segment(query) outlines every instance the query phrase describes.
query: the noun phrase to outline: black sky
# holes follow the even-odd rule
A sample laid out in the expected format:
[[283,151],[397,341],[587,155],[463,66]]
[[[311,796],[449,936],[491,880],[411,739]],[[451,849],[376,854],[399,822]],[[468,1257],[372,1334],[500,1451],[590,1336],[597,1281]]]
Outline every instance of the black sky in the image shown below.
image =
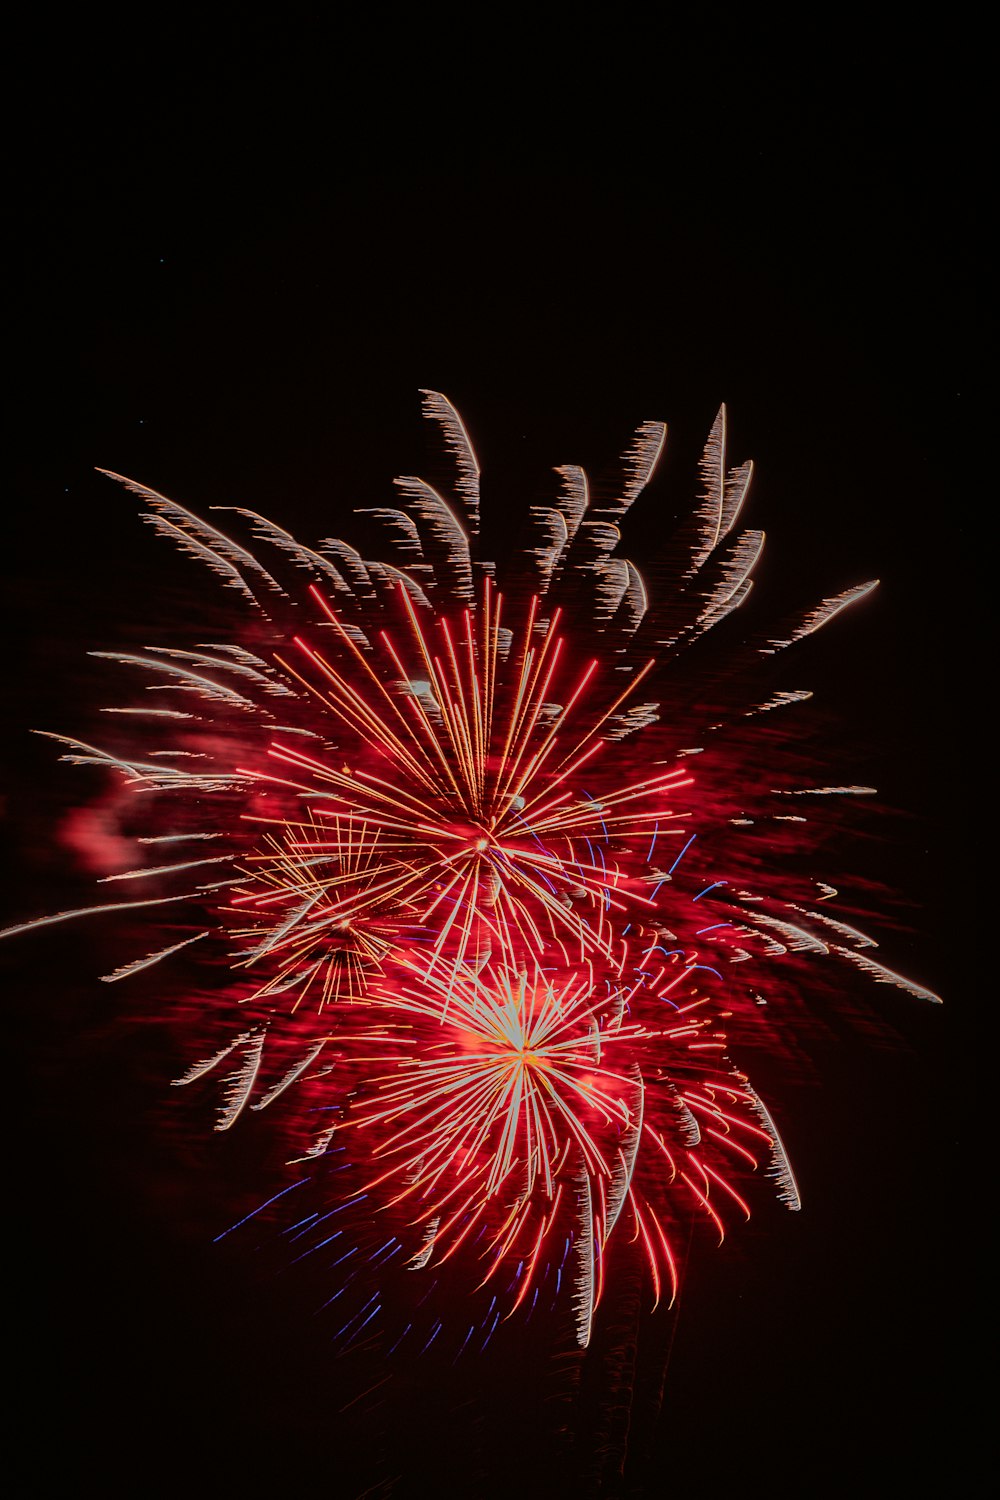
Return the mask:
[[[97,47],[36,96],[36,125],[15,173],[13,457],[7,469],[8,733],[14,916],[69,904],[82,885],[37,843],[37,830],[72,799],[72,776],[28,729],[77,727],[95,679],[83,653],[149,622],[160,579],[128,499],[93,471],[112,467],[201,510],[219,502],[258,508],[308,540],[344,529],[352,506],[384,501],[393,474],[421,471],[420,386],[446,391],[471,425],[499,524],[547,491],[553,464],[611,462],[639,420],[663,417],[671,427],[665,480],[674,505],[687,501],[699,450],[721,399],[728,403],[733,456],[757,461],[751,518],[769,533],[759,589],[798,604],[879,575],[878,601],[830,630],[806,670],[891,809],[882,846],[864,850],[866,872],[891,886],[898,966],[946,996],[943,1010],[879,989],[868,997],[887,1028],[877,1046],[854,1033],[818,1048],[810,1083],[783,1085],[807,1207],[795,1218],[764,1210],[728,1259],[705,1249],[678,1323],[651,1496],[695,1483],[712,1495],[743,1479],[775,1495],[868,1492],[901,1475],[946,1473],[960,1438],[955,1347],[976,1215],[967,1205],[965,1085],[973,1007],[967,782],[970,576],[976,545],[961,474],[968,445],[977,211],[955,102],[913,75],[857,65],[846,47],[822,69],[742,73],[736,57],[712,97],[669,48],[656,71],[610,93],[598,75],[552,72],[544,125],[523,108],[524,76],[491,108],[470,80],[453,96],[434,78],[395,88],[368,47],[311,53],[309,28],[268,57],[265,29],[205,54],[188,36],[151,31],[123,70]],[[91,939],[65,934],[14,955],[13,1066],[24,1075],[11,1128],[20,1268],[10,1296],[27,1318],[22,1361],[29,1427],[44,1405],[47,1440],[27,1455],[42,1479],[97,1469],[109,1494],[144,1494],[193,1472],[243,1491],[274,1475],[341,1493],[324,1414],[341,1393],[306,1328],[268,1343],[278,1312],[242,1304],[206,1243],[220,1163],[208,1152],[182,1164],[152,1127],[164,1050],[134,1019],[116,1031],[113,996],[90,979]],[[650,508],[638,514],[638,550],[659,525]]]

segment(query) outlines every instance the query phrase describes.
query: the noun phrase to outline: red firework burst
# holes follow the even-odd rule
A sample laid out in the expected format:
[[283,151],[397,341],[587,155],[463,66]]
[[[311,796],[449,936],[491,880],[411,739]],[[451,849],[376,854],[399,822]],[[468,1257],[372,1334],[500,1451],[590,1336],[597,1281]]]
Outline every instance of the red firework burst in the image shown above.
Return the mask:
[[[62,738],[69,761],[101,765],[121,783],[129,824],[143,823],[140,863],[105,879],[165,882],[162,892],[27,921],[7,934],[91,913],[177,909],[184,930],[105,977],[120,981],[198,942],[216,981],[198,1028],[214,1035],[179,1083],[226,1073],[218,1130],[281,1099],[293,1160],[314,1162],[326,1196],[300,1232],[316,1250],[346,1231],[327,1232],[329,1217],[364,1202],[353,1267],[333,1275],[366,1287],[452,1261],[470,1291],[497,1285],[482,1328],[546,1294],[570,1299],[579,1342],[587,1343],[609,1240],[625,1226],[648,1263],[654,1301],[677,1291],[676,1227],[694,1211],[722,1234],[732,1212],[749,1213],[739,1179],[767,1159],[784,1201],[798,1207],[796,1184],[772,1119],[729,1053],[725,1024],[754,1025],[762,979],[736,981],[734,968],[805,950],[844,958],[874,978],[935,999],[871,957],[872,940],[818,905],[835,891],[761,900],[735,853],[731,876],[686,889],[688,851],[707,823],[752,827],[747,807],[771,797],[855,795],[865,787],[740,785],[722,814],[700,797],[690,768],[701,739],[809,696],[768,686],[769,660],[871,590],[868,583],[728,650],[728,683],[711,705],[691,684],[683,657],[746,600],[763,535],[736,529],[752,469],[727,467],[722,412],[702,458],[703,496],[658,563],[656,597],[619,549],[621,519],[652,476],[666,436],[662,423],[643,423],[626,452],[618,496],[595,505],[583,470],[564,466],[553,505],[534,508],[506,589],[479,550],[479,467],[464,425],[444,396],[424,393],[458,468],[452,505],[421,479],[400,479],[401,506],[373,512],[387,531],[389,560],[370,561],[337,539],[309,549],[257,513],[237,511],[245,542],[131,480],[152,527],[211,568],[248,608],[231,612],[227,642],[101,654],[144,672],[152,698],[114,709],[123,733],[111,749]],[[375,1293],[344,1326],[353,1338],[381,1309]],[[347,1152],[348,1178],[321,1175],[327,1157]],[[166,729],[167,739],[137,750],[136,727]],[[372,1222],[392,1228],[384,1244],[367,1243]]]

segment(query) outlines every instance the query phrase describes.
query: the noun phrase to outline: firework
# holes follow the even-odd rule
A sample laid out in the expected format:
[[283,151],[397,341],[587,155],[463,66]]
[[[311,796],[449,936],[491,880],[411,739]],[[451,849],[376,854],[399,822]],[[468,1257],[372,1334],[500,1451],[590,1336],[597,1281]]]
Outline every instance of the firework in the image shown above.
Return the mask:
[[[667,435],[662,423],[644,422],[623,454],[620,485],[595,497],[583,470],[564,465],[552,505],[531,507],[520,549],[504,570],[480,554],[478,461],[462,421],[443,395],[424,392],[426,413],[441,429],[456,470],[449,500],[419,478],[398,479],[399,505],[369,512],[387,540],[378,562],[334,538],[309,548],[257,513],[237,508],[222,527],[127,479],[153,529],[213,572],[232,597],[223,641],[95,653],[143,674],[142,700],[116,706],[110,747],[54,735],[68,761],[105,769],[122,828],[138,828],[135,866],[105,874],[119,898],[22,922],[5,935],[104,912],[173,919],[174,929],[103,978],[118,983],[192,948],[204,961],[206,1003],[192,1030],[206,1040],[177,1084],[221,1078],[218,1131],[275,1103],[293,1172],[313,1168],[327,1200],[295,1231],[310,1253],[340,1239],[329,1273],[338,1285],[377,1286],[344,1327],[352,1339],[381,1312],[377,1287],[449,1266],[471,1293],[491,1289],[480,1332],[544,1299],[569,1303],[579,1343],[587,1344],[612,1235],[632,1239],[647,1263],[652,1302],[672,1300],[678,1285],[677,1231],[695,1214],[717,1235],[748,1210],[746,1177],[765,1165],[788,1207],[799,1207],[796,1181],[772,1118],[732,1056],[728,1030],[758,1028],[768,965],[803,952],[841,960],[924,999],[937,998],[871,957],[872,939],[821,905],[837,895],[828,883],[779,897],[757,890],[758,863],[737,847],[766,802],[772,829],[802,820],[787,799],[861,795],[868,787],[782,783],[778,770],[710,796],[694,757],[727,726],[743,736],[810,695],[773,685],[771,657],[820,628],[875,587],[866,582],[764,632],[735,635],[726,623],[748,597],[764,537],[737,527],[753,471],[727,465],[724,411],[714,425],[701,463],[701,497],[656,564],[654,590],[620,550],[622,521],[653,475]],[[696,840],[722,825],[732,837],[724,876],[702,880]],[[709,686],[686,664],[725,630],[726,671]],[[366,1223],[347,1252],[329,1217],[364,1202]]]

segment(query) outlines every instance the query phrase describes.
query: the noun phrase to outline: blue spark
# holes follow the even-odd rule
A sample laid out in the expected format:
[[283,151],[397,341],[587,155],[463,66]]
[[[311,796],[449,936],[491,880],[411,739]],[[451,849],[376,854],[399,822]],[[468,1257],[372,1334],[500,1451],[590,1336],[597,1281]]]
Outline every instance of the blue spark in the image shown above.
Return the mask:
[[691,844],[695,841],[697,834],[692,834],[684,846],[675,860],[668,873],[672,875],[683,858]]
[[212,1243],[217,1243],[236,1229],[240,1227],[289,1192],[311,1179],[308,1177],[291,1184],[277,1193],[271,1198],[254,1209],[242,1219],[236,1222],[213,1239]]

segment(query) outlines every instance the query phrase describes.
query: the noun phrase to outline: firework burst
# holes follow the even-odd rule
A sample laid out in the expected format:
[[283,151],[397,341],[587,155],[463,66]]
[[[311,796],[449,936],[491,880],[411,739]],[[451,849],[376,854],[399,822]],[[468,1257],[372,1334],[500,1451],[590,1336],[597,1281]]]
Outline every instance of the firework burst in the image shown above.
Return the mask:
[[[456,467],[451,501],[419,478],[399,479],[400,504],[369,513],[386,537],[384,558],[373,562],[337,538],[306,548],[274,523],[241,508],[224,529],[130,480],[152,528],[213,572],[234,597],[226,642],[96,653],[143,674],[148,697],[112,708],[117,732],[110,747],[54,735],[69,762],[100,766],[115,780],[123,824],[142,825],[135,867],[107,873],[125,898],[23,922],[6,934],[102,912],[178,917],[182,928],[104,977],[122,981],[197,943],[215,979],[201,1024],[213,1038],[177,1083],[223,1078],[218,1130],[281,1099],[291,1159],[317,1168],[346,1151],[352,1169],[302,1231],[321,1250],[329,1216],[362,1202],[394,1232],[333,1279],[376,1287],[388,1276],[459,1264],[471,1290],[497,1284],[488,1318],[532,1308],[540,1295],[570,1298],[579,1343],[586,1344],[602,1289],[605,1248],[623,1226],[646,1258],[654,1303],[678,1287],[677,1229],[694,1213],[719,1234],[748,1211],[743,1178],[765,1162],[785,1203],[798,1207],[798,1189],[773,1120],[729,1052],[728,1023],[754,1025],[768,961],[805,952],[846,961],[876,980],[936,999],[872,957],[872,939],[819,904],[837,894],[828,884],[781,898],[756,892],[754,863],[733,853],[728,876],[685,888],[692,847],[708,821],[737,835],[756,820],[747,807],[785,798],[771,825],[801,821],[786,799],[865,794],[867,787],[739,784],[721,816],[698,789],[692,759],[726,724],[746,728],[810,695],[772,686],[769,661],[871,591],[866,582],[762,633],[728,639],[725,678],[713,701],[686,662],[748,597],[763,534],[738,528],[752,466],[728,467],[724,411],[713,428],[701,464],[702,497],[657,561],[655,592],[620,550],[622,519],[652,477],[666,439],[663,423],[644,422],[625,451],[619,486],[596,497],[583,470],[564,465],[553,504],[532,507],[508,579],[479,551],[479,464],[463,422],[443,395],[424,393]],[[352,1338],[380,1311],[376,1293],[346,1326]]]

